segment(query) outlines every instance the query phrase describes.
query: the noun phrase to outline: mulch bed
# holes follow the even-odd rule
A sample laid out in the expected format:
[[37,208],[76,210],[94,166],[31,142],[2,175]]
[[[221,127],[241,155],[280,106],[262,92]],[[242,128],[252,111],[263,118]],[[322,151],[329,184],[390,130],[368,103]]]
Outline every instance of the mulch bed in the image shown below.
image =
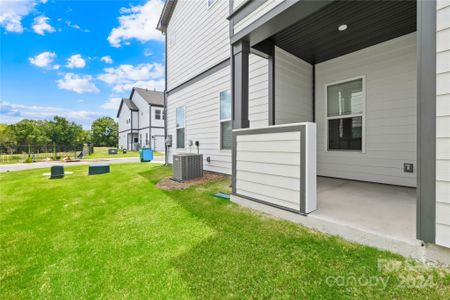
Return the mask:
[[190,187],[193,186],[201,185],[209,182],[214,181],[220,180],[226,178],[226,176],[220,174],[208,172],[204,172],[203,176],[201,177],[190,180],[187,180],[182,182],[178,182],[170,179],[170,177],[161,179],[156,185],[157,188],[164,190],[182,190]]

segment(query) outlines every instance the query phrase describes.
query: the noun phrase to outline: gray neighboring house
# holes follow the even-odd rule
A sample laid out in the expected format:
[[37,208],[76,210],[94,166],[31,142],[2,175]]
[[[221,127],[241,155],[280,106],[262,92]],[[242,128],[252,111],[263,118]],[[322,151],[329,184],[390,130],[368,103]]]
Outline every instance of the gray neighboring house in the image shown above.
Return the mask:
[[174,141],[167,149],[166,161],[172,163],[172,154],[197,151],[189,146],[191,141],[199,141],[206,170],[232,175],[232,201],[277,216],[362,243],[416,257],[439,255],[450,263],[450,62],[450,1],[350,1],[262,0],[206,1],[166,0],[158,25],[166,39],[166,103],[167,135]]
[[164,129],[165,125],[164,114],[164,93],[162,92],[134,87],[129,98],[122,99],[117,114],[119,126],[119,148],[130,150],[137,150],[142,147],[150,147],[157,151],[165,151],[164,137],[165,133]]

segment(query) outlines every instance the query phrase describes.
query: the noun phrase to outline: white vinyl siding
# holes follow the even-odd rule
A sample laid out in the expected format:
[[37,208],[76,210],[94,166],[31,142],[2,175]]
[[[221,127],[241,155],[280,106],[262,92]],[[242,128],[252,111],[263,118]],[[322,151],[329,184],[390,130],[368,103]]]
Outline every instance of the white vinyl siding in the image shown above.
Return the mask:
[[[234,33],[236,33],[242,30],[254,22],[265,14],[284,1],[285,0],[268,0],[263,3],[251,13],[247,16],[234,25]],[[293,0],[289,0],[287,1],[291,1]]]
[[131,125],[127,123],[129,122],[128,121],[131,117],[131,112],[128,108],[124,102],[123,104],[120,113],[118,117],[119,143],[119,148],[127,148],[127,136],[130,132]]
[[148,103],[138,92],[134,92],[133,94],[132,101],[137,107],[139,109],[139,113],[138,124],[137,128],[142,129],[140,128],[148,127],[149,125],[149,117],[150,111],[149,113],[150,108]]
[[132,128],[133,130],[138,129],[139,129],[139,112],[137,111],[132,111],[131,114],[132,112],[131,122]]
[[287,52],[275,46],[275,124],[283,124],[313,121],[313,104],[312,100],[313,96],[312,83],[313,83],[312,72],[312,65]]
[[[416,77],[417,73],[416,58],[416,34],[412,33],[389,41],[342,56],[316,65],[316,111],[318,154],[318,175],[415,187],[416,183],[416,173],[403,173],[403,163],[412,163],[416,166]],[[330,83],[365,75],[366,81],[366,126],[365,153],[359,152],[350,152],[326,151],[325,102],[325,85]]]
[[176,5],[169,23],[167,30],[168,47],[167,48],[167,79],[168,91],[175,87],[217,64],[230,56],[229,31],[229,22],[226,18],[229,12],[229,5],[228,1],[219,1],[208,8],[206,1],[197,1],[179,0]]
[[437,72],[436,83],[436,160],[436,244],[450,248],[450,1],[438,1],[437,20],[437,61],[436,70]]
[[[179,106],[185,105],[186,109],[186,125],[185,129],[186,143],[190,140],[200,142],[200,153],[203,154],[204,162],[204,169],[220,173],[231,174],[231,151],[227,150],[220,150],[220,139],[219,114],[218,95],[222,91],[231,89],[231,75],[230,66],[223,69],[175,93],[168,95],[167,108],[167,118],[168,134],[172,135],[173,145],[169,149],[167,155],[171,164],[173,154],[192,151],[196,151],[195,147],[183,149],[176,149],[175,116],[175,108]],[[268,67],[267,60],[251,54],[250,59],[249,102],[249,111],[250,127],[255,127],[268,126]],[[205,161],[208,156],[211,158],[211,162]]]

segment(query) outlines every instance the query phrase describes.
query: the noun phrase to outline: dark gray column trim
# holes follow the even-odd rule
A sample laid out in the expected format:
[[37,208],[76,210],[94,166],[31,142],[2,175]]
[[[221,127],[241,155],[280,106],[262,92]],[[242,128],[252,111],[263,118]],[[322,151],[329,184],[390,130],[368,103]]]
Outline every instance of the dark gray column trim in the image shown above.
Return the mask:
[[436,1],[417,1],[417,238],[426,242],[434,243],[436,232],[436,194],[435,190],[436,186]]
[[[297,213],[306,215],[305,208],[306,210],[306,180],[305,176],[306,172],[305,168],[306,166],[306,125],[295,125],[291,126],[271,126],[263,128],[248,129],[243,131],[232,131],[233,141],[233,156],[234,158],[232,164],[232,194],[249,200],[261,203],[281,209]],[[241,135],[253,135],[257,134],[280,133],[282,132],[299,132],[300,136],[301,149],[300,152],[300,204],[298,210],[293,209],[268,202],[250,197],[239,194],[236,191],[237,185],[236,187],[237,153],[237,137]]]
[[316,90],[316,73],[315,75],[316,67],[314,63],[312,66],[312,122],[315,122],[316,116],[315,117],[316,105],[316,93],[315,88]]
[[179,91],[203,79],[217,72],[230,65],[230,60],[231,59],[227,58],[226,59],[199,74],[184,82],[172,89],[166,92],[169,96],[170,95]]
[[232,95],[233,99],[233,108],[234,112],[233,117],[233,129],[248,128],[249,126],[248,112],[249,108],[248,102],[249,94],[248,90],[249,88],[249,60],[250,48],[248,42],[242,41],[233,46],[233,74],[234,78]]
[[268,107],[269,114],[268,118],[269,124],[267,125],[275,125],[275,59],[276,59],[275,55],[275,51],[273,51],[273,54],[269,57],[268,62],[268,101],[269,109]]

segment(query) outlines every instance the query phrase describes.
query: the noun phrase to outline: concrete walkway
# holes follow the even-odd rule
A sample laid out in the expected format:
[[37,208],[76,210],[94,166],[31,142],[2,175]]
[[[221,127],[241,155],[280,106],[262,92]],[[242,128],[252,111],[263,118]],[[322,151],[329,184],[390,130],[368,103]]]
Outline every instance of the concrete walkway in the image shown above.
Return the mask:
[[[24,163],[14,164],[0,165],[0,173],[4,172],[25,170],[41,168],[48,168],[54,165],[72,166],[81,165],[86,165],[94,163],[106,163],[110,164],[125,163],[136,163],[140,161],[138,157],[128,157],[124,158],[115,158],[93,159],[85,159],[78,162],[73,162],[51,161],[31,163]],[[155,156],[152,162],[157,163],[164,163],[164,156]]]

